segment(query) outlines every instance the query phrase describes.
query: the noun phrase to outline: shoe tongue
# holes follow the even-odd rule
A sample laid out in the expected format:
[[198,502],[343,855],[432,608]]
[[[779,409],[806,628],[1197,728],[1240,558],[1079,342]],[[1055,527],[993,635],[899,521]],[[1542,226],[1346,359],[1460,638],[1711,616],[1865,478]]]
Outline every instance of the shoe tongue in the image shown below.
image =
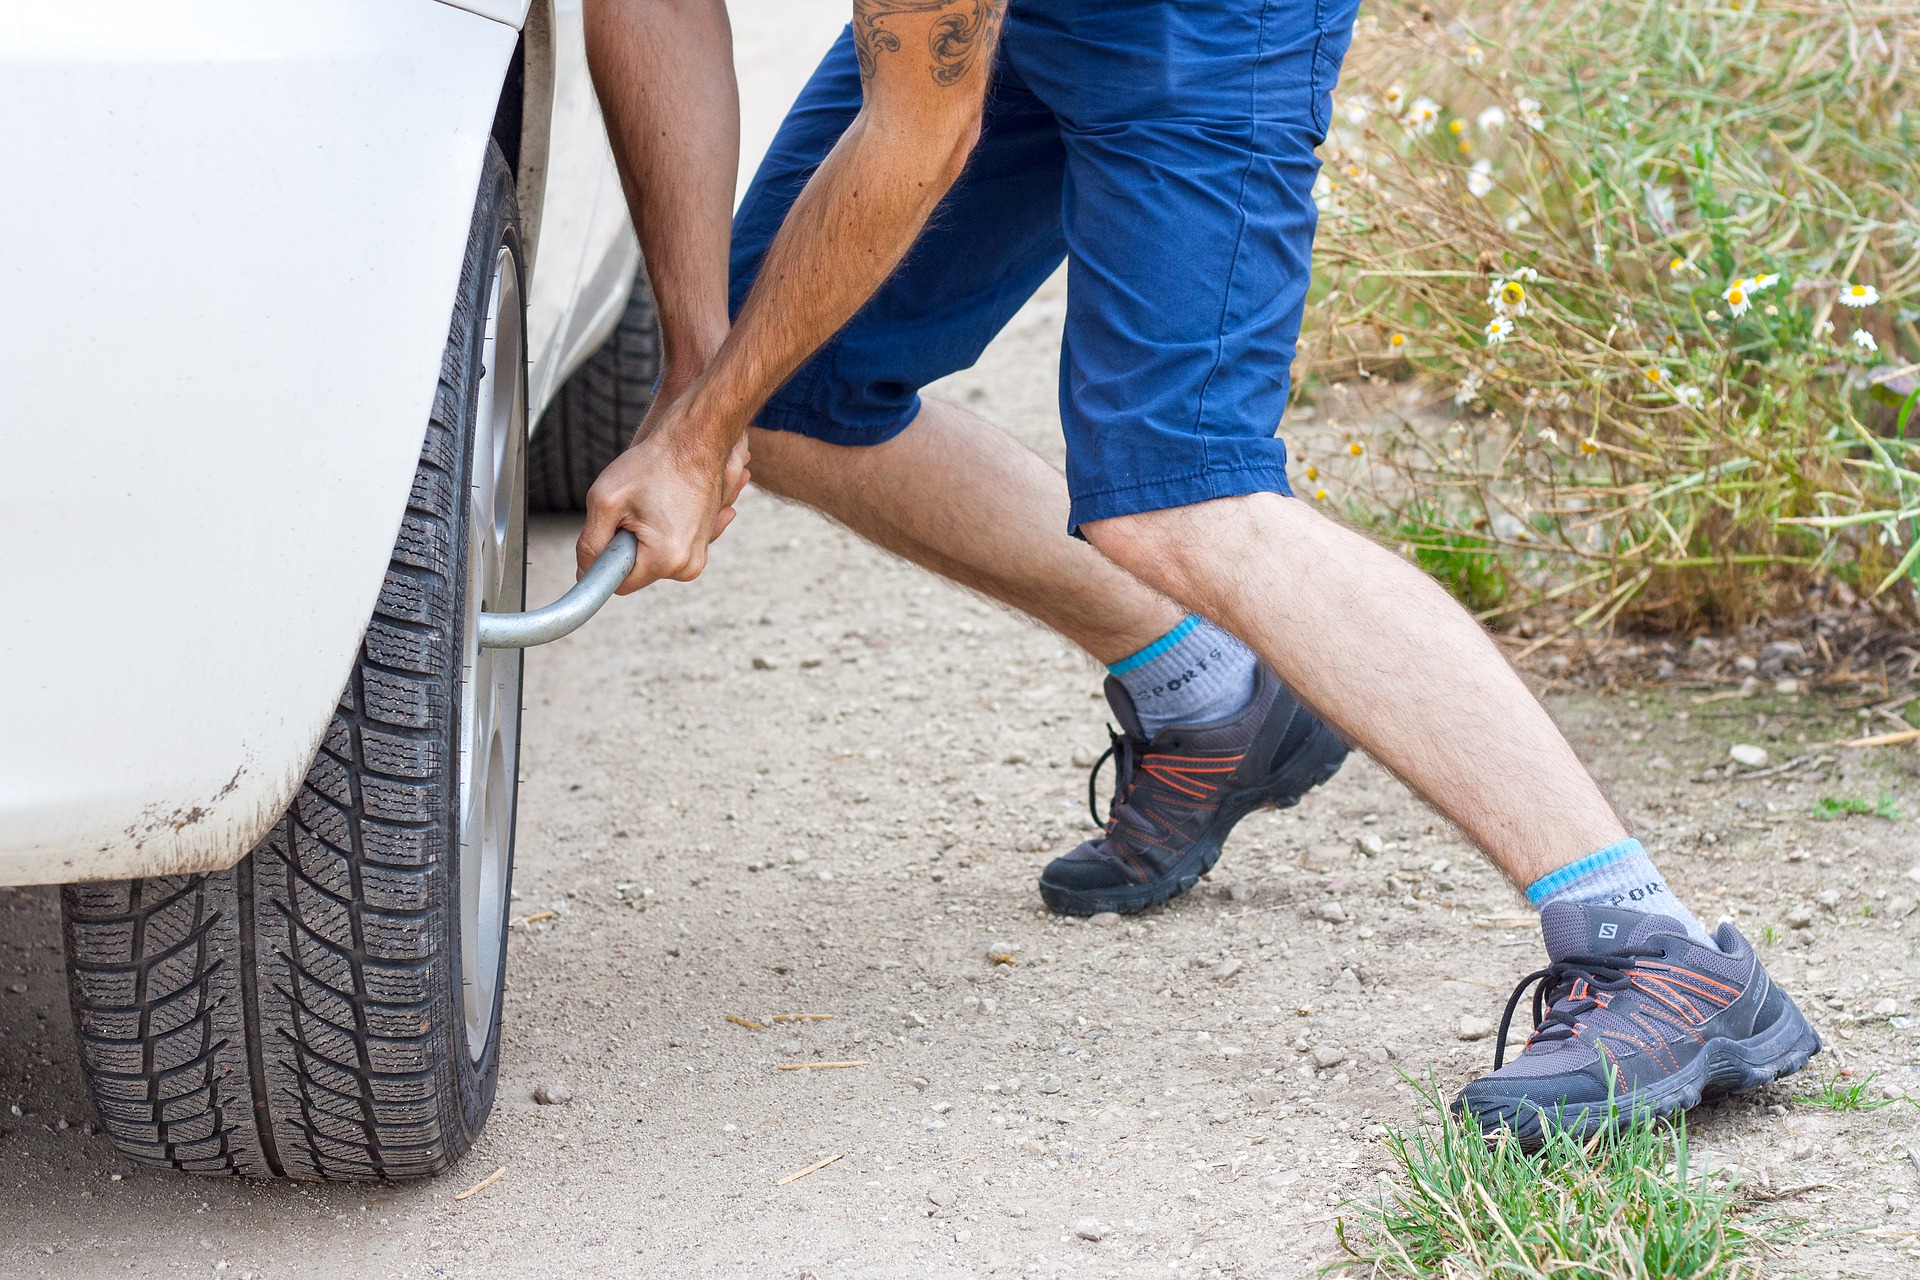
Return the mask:
[[1105,679],[1105,691],[1107,699],[1119,722],[1122,730],[1127,736],[1144,740],[1145,736],[1133,700],[1123,684],[1116,678],[1110,675]]
[[1549,957],[1556,962],[1571,954],[1606,955],[1621,953],[1639,945],[1654,934],[1672,934],[1684,937],[1687,931],[1681,923],[1668,917],[1592,904],[1552,903],[1541,909],[1541,926]]

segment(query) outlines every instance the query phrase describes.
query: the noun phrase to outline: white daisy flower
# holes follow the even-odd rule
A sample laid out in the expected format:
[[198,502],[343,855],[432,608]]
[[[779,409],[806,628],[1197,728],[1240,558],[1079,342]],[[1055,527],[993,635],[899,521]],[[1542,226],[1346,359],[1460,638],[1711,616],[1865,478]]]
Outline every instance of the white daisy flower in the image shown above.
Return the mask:
[[1524,208],[1519,208],[1510,213],[1501,220],[1502,225],[1508,232],[1516,232],[1531,222],[1532,218],[1530,212]]
[[1355,95],[1344,99],[1342,106],[1343,115],[1349,124],[1356,127],[1364,125],[1371,115],[1372,106],[1364,95]]
[[1497,316],[1485,326],[1484,331],[1488,345],[1496,345],[1505,341],[1515,332],[1515,323],[1505,316]]
[[1841,291],[1837,302],[1848,307],[1861,308],[1875,304],[1879,301],[1880,295],[1874,286],[1855,283],[1849,285]]
[[1415,99],[1401,118],[1401,123],[1406,127],[1422,135],[1431,134],[1437,126],[1440,113],[1439,104],[1424,96]]
[[1704,393],[1696,386],[1689,384],[1681,384],[1673,387],[1671,393],[1674,399],[1684,406],[1691,408],[1699,408],[1704,402]]
[[1544,131],[1544,122],[1541,103],[1529,97],[1522,97],[1516,103],[1516,109],[1520,119],[1527,128],[1535,132]]
[[1312,198],[1320,212],[1332,212],[1337,208],[1336,185],[1323,170],[1316,178],[1311,191]]
[[1484,132],[1496,132],[1503,128],[1508,120],[1507,113],[1499,105],[1492,105],[1483,109],[1476,117],[1477,126]]
[[1743,315],[1752,307],[1751,294],[1748,287],[1750,282],[1744,278],[1731,283],[1721,296],[1726,301],[1733,316],[1738,317]]
[[1780,277],[1779,273],[1765,273],[1759,276],[1752,278],[1748,281],[1750,292],[1758,293],[1772,287],[1779,282]]
[[1478,370],[1469,370],[1466,376],[1457,386],[1453,395],[1453,402],[1458,406],[1468,406],[1480,396],[1480,374]]
[[1490,193],[1495,185],[1492,162],[1483,157],[1472,165],[1466,180],[1468,190],[1475,198],[1483,198]]
[[1388,88],[1384,95],[1383,104],[1386,110],[1396,113],[1401,110],[1405,102],[1405,94],[1401,84],[1395,83]]
[[1876,340],[1870,332],[1860,328],[1856,328],[1851,335],[1852,342],[1866,352],[1877,352],[1878,348]]
[[1523,277],[1519,271],[1510,278],[1495,277],[1490,283],[1486,304],[1497,316],[1516,318],[1525,316],[1529,309],[1528,291],[1522,282]]

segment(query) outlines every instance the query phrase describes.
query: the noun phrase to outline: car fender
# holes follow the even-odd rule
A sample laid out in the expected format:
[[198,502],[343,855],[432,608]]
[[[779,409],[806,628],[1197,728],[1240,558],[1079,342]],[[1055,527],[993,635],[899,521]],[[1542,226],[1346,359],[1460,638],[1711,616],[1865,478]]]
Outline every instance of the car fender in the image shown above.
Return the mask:
[[0,655],[0,883],[59,882],[219,869],[240,859],[291,800],[327,725],[384,579],[433,400],[482,160],[519,33],[490,13],[525,4],[452,6],[431,0],[344,0],[265,6],[246,0],[99,1],[26,7],[0,29],[0,117],[9,120],[8,197],[0,206],[8,258],[0,277],[0,452],[8,482],[0,507],[0,579],[7,593]]

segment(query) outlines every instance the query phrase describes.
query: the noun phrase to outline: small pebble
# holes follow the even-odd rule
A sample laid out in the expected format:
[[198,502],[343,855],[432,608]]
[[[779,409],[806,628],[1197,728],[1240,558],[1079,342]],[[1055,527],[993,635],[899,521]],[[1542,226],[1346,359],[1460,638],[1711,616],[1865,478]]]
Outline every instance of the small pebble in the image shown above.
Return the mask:
[[1043,1094],[1058,1094],[1063,1088],[1060,1078],[1056,1075],[1049,1073],[1041,1076],[1038,1081],[1036,1087]]
[[1309,871],[1329,871],[1344,861],[1347,855],[1347,849],[1340,845],[1328,844],[1320,844],[1309,847],[1305,852],[1303,859],[1303,867]]
[[1763,748],[1756,745],[1740,743],[1730,747],[1729,756],[1738,764],[1751,768],[1761,768],[1766,766],[1770,759],[1769,753]]
[[1097,1242],[1104,1236],[1104,1230],[1100,1223],[1095,1218],[1083,1218],[1074,1225],[1074,1234],[1080,1239]]
[[1458,1037],[1465,1041],[1477,1041],[1491,1036],[1496,1031],[1496,1025],[1491,1019],[1473,1015],[1461,1017],[1457,1026]]
[[1245,882],[1232,882],[1227,889],[1227,895],[1230,900],[1236,902],[1243,902],[1252,898],[1253,892],[1252,886]]
[[566,1085],[556,1082],[545,1082],[536,1086],[532,1095],[536,1104],[554,1106],[571,1103],[573,1095]]
[[1813,919],[1813,913],[1810,907],[1802,906],[1793,909],[1786,914],[1785,921],[1789,928],[1798,929],[1805,929],[1811,926]]
[[1320,920],[1333,923],[1344,923],[1348,918],[1341,903],[1337,900],[1328,900],[1317,907],[1314,913],[1315,917]]
[[777,669],[778,663],[774,660],[765,656],[755,656],[751,662],[752,669],[769,671]]
[[1347,1055],[1344,1049],[1336,1045],[1323,1044],[1312,1047],[1309,1055],[1316,1066],[1323,1069],[1337,1066],[1346,1059]]
[[1234,977],[1243,967],[1243,962],[1238,959],[1229,959],[1218,965],[1213,971],[1213,977],[1219,981],[1226,981]]
[[1119,914],[1112,912],[1099,912],[1088,918],[1087,923],[1091,926],[1102,928],[1111,928],[1116,927],[1120,924],[1122,919]]

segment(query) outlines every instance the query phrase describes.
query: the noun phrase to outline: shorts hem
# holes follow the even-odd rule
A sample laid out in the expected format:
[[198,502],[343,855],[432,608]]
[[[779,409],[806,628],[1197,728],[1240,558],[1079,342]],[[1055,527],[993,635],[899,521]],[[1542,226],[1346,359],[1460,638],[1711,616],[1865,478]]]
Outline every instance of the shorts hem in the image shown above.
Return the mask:
[[905,430],[920,413],[922,405],[917,394],[896,421],[873,424],[847,425],[810,410],[787,405],[769,404],[755,417],[753,425],[764,430],[785,432],[844,447],[870,447],[885,443]]
[[1074,496],[1070,507],[1068,529],[1075,536],[1080,536],[1081,526],[1089,522],[1193,505],[1220,498],[1244,496],[1264,492],[1293,497],[1283,466],[1260,464],[1249,466],[1212,468],[1170,480],[1157,481]]

